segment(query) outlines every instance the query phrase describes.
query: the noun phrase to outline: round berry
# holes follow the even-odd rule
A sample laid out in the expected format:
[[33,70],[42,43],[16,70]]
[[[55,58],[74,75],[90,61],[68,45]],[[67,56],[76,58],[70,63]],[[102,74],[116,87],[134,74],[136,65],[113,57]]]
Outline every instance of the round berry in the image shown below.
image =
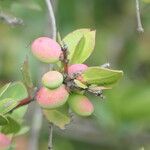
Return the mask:
[[38,103],[42,108],[51,109],[59,107],[66,103],[66,102],[68,98],[69,94],[64,85],[61,85],[59,88],[55,89],[52,90],[45,87],[43,87],[37,92],[36,99]]
[[76,94],[74,93],[70,95],[68,101],[69,105],[72,110],[72,111],[81,116],[89,116],[93,113],[94,109],[93,105],[87,97],[83,95],[79,94]]
[[63,82],[63,76],[60,72],[56,71],[50,71],[46,73],[45,73],[42,78],[42,82],[45,87],[52,89],[58,88]]
[[83,64],[74,64],[68,67],[68,73],[70,77],[73,77],[74,74],[80,74],[85,71],[88,67],[87,65]]
[[31,47],[33,55],[41,61],[47,63],[56,63],[58,60],[59,62],[59,60],[61,53],[61,48],[59,44],[54,40],[50,38],[46,37],[42,37],[35,39],[32,44],[32,47]]

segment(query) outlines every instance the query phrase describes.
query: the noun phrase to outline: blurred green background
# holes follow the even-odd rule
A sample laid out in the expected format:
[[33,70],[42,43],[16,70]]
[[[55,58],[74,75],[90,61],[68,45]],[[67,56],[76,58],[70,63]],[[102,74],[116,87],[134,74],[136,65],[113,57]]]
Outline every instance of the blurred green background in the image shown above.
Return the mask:
[[[125,73],[122,81],[113,89],[105,92],[106,99],[102,100],[91,96],[89,96],[95,106],[95,110],[94,114],[91,118],[83,119],[78,118],[67,127],[67,130],[63,131],[56,129],[54,137],[54,149],[57,150],[136,150],[150,150],[150,75],[150,5],[149,0],[145,0],[141,1],[142,22],[145,31],[142,35],[136,31],[137,25],[136,21],[135,4],[135,0],[55,0],[54,3],[55,13],[57,24],[57,28],[63,38],[68,33],[76,29],[83,28],[89,28],[96,29],[97,33],[96,38],[96,45],[95,50],[91,57],[86,62],[86,64],[94,66],[103,64],[109,62],[114,69],[122,69]],[[0,11],[17,17],[23,19],[25,25],[16,25],[18,26],[9,25],[4,20],[0,18],[0,83],[1,85],[10,81],[21,80],[21,75],[20,68],[27,54],[30,63],[32,76],[36,85],[39,74],[39,63],[32,55],[30,51],[30,43],[37,37],[50,34],[51,27],[48,22],[47,8],[44,0],[0,0]],[[47,149],[48,130],[46,124],[42,129],[40,136],[40,140],[39,145],[41,150]],[[26,149],[26,147],[29,135],[28,134],[18,140],[18,145],[23,142],[21,150]]]

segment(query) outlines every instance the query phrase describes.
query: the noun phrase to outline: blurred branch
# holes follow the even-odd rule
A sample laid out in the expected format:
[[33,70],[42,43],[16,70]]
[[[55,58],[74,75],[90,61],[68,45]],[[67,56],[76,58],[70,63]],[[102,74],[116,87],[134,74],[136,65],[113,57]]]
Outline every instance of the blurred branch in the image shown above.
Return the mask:
[[31,150],[38,150],[38,143],[39,135],[42,124],[42,116],[41,109],[35,105],[35,104],[34,102],[34,106],[35,108],[34,113],[32,117],[33,118],[32,120],[31,131],[31,135],[29,141],[28,149]]
[[49,123],[49,139],[48,146],[48,150],[53,150],[52,135],[53,137],[53,124],[51,123]]
[[45,0],[49,13],[49,18],[51,25],[52,39],[56,40],[56,24],[54,12],[52,7],[52,3],[51,0]]
[[144,31],[141,21],[140,11],[139,0],[135,0],[136,4],[136,10],[137,24],[137,31],[140,33],[144,32]]
[[0,20],[5,22],[6,24],[14,26],[19,25],[23,25],[23,20],[19,18],[13,16],[5,13],[1,11],[0,14]]
[[[55,17],[52,5],[52,1],[50,0],[45,0],[48,10],[49,14],[49,18],[51,25],[51,38],[55,40],[56,40],[56,33],[57,35],[56,31],[57,33],[56,28],[56,24]],[[48,146],[48,150],[53,150],[53,145],[52,141],[53,135],[52,137],[53,133],[53,124],[51,123],[49,123],[49,137]],[[50,67],[52,68],[54,66],[51,65]]]

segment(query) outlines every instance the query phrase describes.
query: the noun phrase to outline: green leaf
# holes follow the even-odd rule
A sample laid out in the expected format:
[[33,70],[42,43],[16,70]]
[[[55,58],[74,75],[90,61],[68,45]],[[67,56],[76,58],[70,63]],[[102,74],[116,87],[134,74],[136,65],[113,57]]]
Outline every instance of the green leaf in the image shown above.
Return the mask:
[[88,69],[83,72],[81,76],[82,76],[84,82],[86,82],[88,84],[95,84],[101,86],[111,86],[117,82],[123,75],[123,72],[119,70],[113,70],[105,68],[97,67],[89,67]]
[[62,129],[65,129],[65,125],[69,124],[70,123],[70,119],[66,111],[65,112],[63,107],[63,109],[58,108],[60,109],[54,109],[50,110],[46,109],[43,109],[43,112],[47,120],[57,126]]
[[27,112],[28,106],[28,105],[24,106],[23,106],[14,110],[11,115],[12,116],[15,118],[23,118],[26,112]]
[[9,115],[7,118],[9,122],[7,125],[3,126],[2,125],[1,131],[2,133],[7,134],[17,133],[20,129],[21,127],[19,123],[11,117]]
[[90,56],[94,49],[95,43],[95,31],[91,31],[90,29],[80,29],[78,30],[74,30],[76,31],[72,32],[66,36],[63,40],[68,47],[69,52],[69,56],[68,57],[70,61],[69,62],[70,64],[81,63],[82,63]]
[[10,97],[17,101],[19,101],[27,97],[28,97],[28,93],[26,89],[26,88],[22,82],[15,82],[11,84],[3,94],[0,98],[0,100],[4,99],[5,98],[9,98]]
[[20,131],[16,134],[15,135],[15,136],[19,136],[27,133],[30,129],[28,126],[23,126],[25,127],[21,127]]
[[19,102],[16,101],[12,98],[6,98],[2,100],[0,100],[0,113],[3,114],[4,114],[10,111],[15,108],[18,104]]
[[25,85],[30,96],[31,94],[32,96],[34,89],[33,82],[32,81],[30,72],[29,67],[28,59],[26,57],[26,59],[23,64],[21,69],[23,78],[23,82]]
[[0,126],[2,126],[8,124],[8,122],[9,122],[7,118],[1,114],[0,115]]
[[7,84],[0,89],[0,97],[4,94],[9,87],[11,83],[9,83]]
[[87,86],[78,80],[74,80],[75,84],[80,88],[85,89],[89,88]]

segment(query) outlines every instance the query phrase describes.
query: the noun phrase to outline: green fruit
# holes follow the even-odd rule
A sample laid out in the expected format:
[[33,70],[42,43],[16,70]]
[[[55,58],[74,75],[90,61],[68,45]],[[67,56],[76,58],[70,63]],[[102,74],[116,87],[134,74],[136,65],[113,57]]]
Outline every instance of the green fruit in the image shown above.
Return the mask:
[[70,95],[68,101],[69,105],[72,110],[73,111],[77,114],[81,116],[89,116],[93,113],[94,109],[93,105],[87,97],[83,95],[73,93],[73,94]]
[[45,87],[52,89],[58,88],[63,82],[63,75],[57,71],[50,71],[46,73],[45,73],[42,78],[42,82]]

